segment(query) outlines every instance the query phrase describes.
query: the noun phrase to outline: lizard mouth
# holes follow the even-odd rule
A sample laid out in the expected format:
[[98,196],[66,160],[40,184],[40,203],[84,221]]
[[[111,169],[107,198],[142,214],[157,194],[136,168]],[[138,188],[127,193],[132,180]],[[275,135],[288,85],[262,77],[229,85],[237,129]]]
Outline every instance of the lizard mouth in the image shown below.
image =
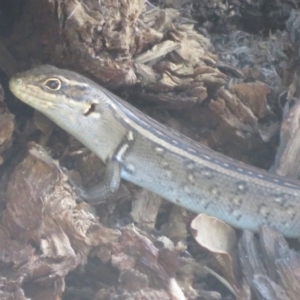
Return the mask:
[[28,84],[22,79],[15,76],[10,79],[9,83],[9,87],[12,93],[19,99],[23,102],[32,106],[35,108],[39,109],[42,107],[44,107],[48,109],[57,106],[55,102],[51,100],[55,100],[55,96],[50,94],[46,97],[42,97],[41,93],[43,92],[36,86],[32,84]]

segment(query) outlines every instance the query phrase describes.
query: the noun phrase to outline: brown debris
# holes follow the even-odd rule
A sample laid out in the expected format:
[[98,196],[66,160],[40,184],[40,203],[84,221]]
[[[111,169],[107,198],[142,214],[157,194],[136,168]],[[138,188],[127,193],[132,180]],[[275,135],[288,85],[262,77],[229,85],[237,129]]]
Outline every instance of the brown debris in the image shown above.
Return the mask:
[[288,114],[283,121],[281,128],[280,137],[280,142],[275,160],[271,170],[279,175],[297,179],[300,173],[300,162],[299,157],[300,143],[299,139],[300,135],[299,130],[300,107],[300,103],[298,101]]
[[132,208],[131,215],[134,221],[144,228],[154,229],[155,225],[157,216],[162,200],[160,196],[153,193],[144,189],[137,190],[135,194],[135,198],[132,204]]
[[[189,104],[199,102],[206,98],[205,86],[207,82],[219,86],[225,83],[225,76],[216,70],[207,77],[198,75],[197,68],[216,63],[217,57],[208,50],[211,46],[208,39],[194,30],[192,25],[182,24],[178,21],[180,14],[174,9],[159,10],[161,9],[146,10],[144,0],[114,2],[114,1],[101,1],[101,5],[91,2],[84,3],[80,1],[60,0],[53,6],[55,2],[50,2],[48,7],[31,7],[30,10],[53,11],[57,14],[58,23],[54,25],[53,20],[48,20],[48,30],[55,31],[60,34],[56,37],[49,33],[45,34],[50,36],[47,41],[43,39],[43,45],[52,63],[64,60],[64,66],[75,65],[77,70],[82,69],[91,74],[113,88],[120,86],[139,84],[143,87],[143,91],[139,91],[139,95],[147,98],[148,90],[150,98],[153,91],[162,91],[161,95],[156,93],[156,101],[169,101],[177,95],[178,101]],[[189,69],[189,75],[169,69],[165,71],[160,67],[160,63],[176,65],[176,69]],[[30,47],[40,47],[35,44],[37,40],[32,38],[26,41],[28,47],[22,49],[23,53],[30,51]],[[188,92],[191,83],[194,87],[193,99]],[[23,37],[14,32],[14,39],[20,41]],[[205,91],[197,97],[198,86]],[[182,90],[182,96],[178,97],[176,90]],[[34,22],[40,23],[46,20],[37,20],[33,17]],[[41,32],[34,32],[40,37]],[[53,45],[57,45],[55,49],[52,49]]]
[[[224,89],[219,89],[219,98],[218,98],[210,103],[210,108],[220,115],[225,119],[227,119],[229,123],[235,123],[234,127],[237,127],[236,123],[240,123],[240,126],[246,126],[246,124],[257,124],[257,119],[251,109],[242,103],[238,97],[232,94],[228,91]],[[251,130],[251,127],[248,128]]]
[[[270,170],[282,176],[298,179],[300,174],[299,155],[300,146],[299,139],[299,122],[300,114],[299,95],[300,97],[299,71],[297,67],[291,65],[290,76],[290,83],[287,91],[282,93],[279,99],[284,98],[283,107],[283,120],[280,132],[280,141],[275,160]],[[293,53],[292,62],[297,61],[299,56],[299,42],[297,38],[299,34],[300,16],[298,12],[292,11],[291,15],[287,23],[287,30],[293,49]]]
[[[0,84],[0,155],[4,154],[6,156],[10,155],[7,153],[6,155],[4,152],[11,147],[13,140],[13,133],[15,128],[14,117],[7,108],[4,102],[4,92],[2,87]],[[1,155],[0,158],[0,165],[3,163],[4,159]]]
[[[85,0],[59,0],[51,1],[27,0],[9,35],[2,39],[4,48],[18,63],[17,68],[27,69],[42,62],[75,70],[126,96],[150,115],[194,139],[235,158],[266,168],[270,166],[275,151],[274,142],[281,121],[277,99],[289,85],[288,99],[299,98],[298,43],[298,12],[293,12],[285,30],[285,23],[292,8],[300,4],[284,1],[234,1],[159,1],[148,4],[143,0]],[[84,203],[77,204],[75,196],[57,162],[52,160],[42,147],[30,143],[29,152],[21,162],[14,161],[14,153],[20,147],[13,144],[14,116],[4,107],[0,119],[0,154],[3,162],[10,156],[16,165],[8,181],[0,231],[0,258],[1,262],[0,299],[7,299],[152,299],[213,299],[232,298],[234,294],[240,299],[297,299],[299,282],[299,258],[297,253],[290,249],[282,237],[266,229],[262,230],[259,241],[247,231],[239,241],[239,254],[233,242],[221,255],[211,247],[214,258],[191,239],[189,225],[193,215],[164,201],[148,192],[127,184],[120,191],[120,195],[94,208]],[[21,134],[21,139],[27,139],[31,133],[64,166],[72,170],[67,174],[83,186],[94,185],[102,175],[104,166],[95,155],[82,148],[79,143],[39,116],[35,116],[34,126]],[[214,230],[220,234],[220,229],[210,224],[196,233],[203,238],[205,234],[223,245],[228,242],[225,235],[218,238],[210,236]],[[283,126],[282,143],[298,143],[290,127],[297,128],[287,121]],[[18,122],[21,132],[28,117],[25,113]],[[15,68],[5,69],[2,63],[2,69],[9,75]],[[8,176],[3,163],[4,180]],[[43,133],[39,137],[36,131],[36,127]],[[288,166],[286,159],[281,164]],[[239,256],[240,265],[235,262]],[[284,30],[268,31],[279,28]],[[168,5],[174,8],[163,8]]]
[[[38,9],[39,13],[32,16],[33,24],[46,29],[42,32],[35,30],[23,44],[22,30],[17,26],[13,33],[13,43],[22,44],[22,49],[15,47],[14,52],[21,58],[26,54],[57,65],[74,69],[92,75],[111,88],[127,86],[127,94],[133,99],[140,99],[157,103],[169,108],[180,110],[188,108],[197,109],[198,105],[208,103],[213,112],[213,117],[203,126],[222,132],[220,135],[213,132],[211,136],[204,136],[212,147],[226,151],[227,146],[222,141],[215,143],[221,136],[228,137],[243,149],[246,140],[250,151],[259,148],[261,152],[269,158],[270,151],[265,142],[273,137],[274,133],[265,134],[259,126],[260,119],[272,117],[266,105],[266,99],[269,95],[270,83],[274,78],[272,71],[267,74],[267,68],[258,71],[258,81],[268,79],[267,83],[247,83],[241,82],[237,85],[230,85],[236,89],[230,92],[225,85],[235,74],[243,75],[236,64],[231,69],[237,71],[227,73],[218,59],[210,39],[196,31],[193,24],[186,21],[176,9],[164,9],[154,8],[144,5],[144,1],[101,1],[101,5],[96,1],[84,2],[80,1],[60,0],[55,4],[51,2],[44,6],[28,4],[27,15]],[[246,53],[253,51],[250,47],[256,47],[255,54],[262,52],[261,48],[264,47],[264,59],[268,57],[271,48],[276,50],[275,39],[271,44],[253,43],[252,37],[233,32],[229,39],[233,45],[243,49],[242,42],[250,42]],[[220,57],[229,59],[226,65],[232,65],[234,55],[242,55],[238,53],[229,54],[229,45],[221,40],[222,48],[216,43]],[[52,12],[57,16],[58,22],[47,18],[47,10]],[[202,120],[203,116],[199,114],[195,126],[203,127]],[[41,48],[40,40],[44,50],[39,57],[32,49]],[[226,105],[231,111],[220,108],[225,104],[219,99],[225,97]],[[232,152],[232,156],[248,161],[250,160]],[[215,125],[222,127],[224,122],[230,126],[215,129]],[[252,84],[257,92],[253,93]],[[25,16],[19,23],[25,22]],[[223,95],[229,92],[234,95]],[[262,60],[257,54],[257,60]],[[56,37],[52,32],[57,32]]]
[[[105,229],[98,222],[96,217],[89,212],[88,207],[78,206],[74,200],[74,196],[66,182],[67,178],[60,169],[57,163],[50,158],[38,145],[31,145],[29,155],[16,168],[9,182],[6,194],[7,200],[7,206],[2,217],[2,223],[9,235],[6,239],[8,248],[10,243],[17,243],[18,247],[23,248],[22,252],[11,251],[7,253],[4,263],[12,262],[15,270],[16,277],[19,281],[19,288],[23,283],[38,280],[41,284],[51,286],[54,281],[63,283],[65,276],[79,265],[85,263],[91,249],[100,245],[105,245],[118,240],[120,233],[116,230]],[[51,292],[60,295],[65,288],[60,283],[61,289]],[[35,245],[36,249],[30,246],[31,242]]]
[[2,40],[0,38],[0,69],[9,77],[13,76],[18,70],[17,63],[13,56],[11,54],[6,47]]
[[[175,252],[165,249],[157,249],[152,243],[150,239],[133,227],[130,226],[122,230],[122,236],[119,243],[115,245],[112,257],[112,264],[122,272],[126,270],[134,269],[145,274],[144,276],[139,275],[142,286],[145,288],[149,286],[158,290],[165,289],[169,294],[169,298],[173,293],[174,289],[178,291],[175,299],[183,299],[183,293],[173,277],[177,267],[179,260]],[[133,291],[136,289],[130,286],[129,282],[126,282],[126,286],[123,285],[124,288]],[[134,274],[130,272],[125,272],[130,277],[139,273]],[[150,297],[151,292],[147,297]],[[168,256],[164,256],[167,254],[168,252]]]
[[258,300],[259,299],[278,299],[282,300],[286,299],[295,300],[299,298],[299,275],[300,265],[299,254],[289,248],[282,235],[264,226],[261,229],[259,236],[260,237],[259,241],[254,237],[253,233],[248,232],[244,232],[239,245],[239,252],[240,262],[242,266],[242,271],[248,283],[252,288]]
[[267,103],[267,95],[271,92],[270,88],[265,84],[261,82],[255,82],[253,83],[242,83],[234,85],[229,87],[229,91],[235,94],[243,104],[250,108],[254,115],[259,119],[263,118],[270,114],[270,110]]
[[[145,299],[162,299],[185,299],[179,286],[174,278],[179,262],[177,255],[185,248],[156,248],[145,232],[139,231],[134,226],[127,226],[120,231],[102,226],[94,215],[88,205],[84,204],[77,205],[72,191],[66,181],[67,177],[60,169],[58,164],[49,157],[41,147],[31,143],[28,156],[15,168],[8,185],[7,192],[7,205],[2,217],[3,231],[0,246],[0,258],[3,264],[12,265],[14,269],[15,287],[21,290],[24,284],[30,285],[35,284],[30,291],[32,296],[38,298],[41,293],[39,285],[47,286],[49,300],[54,295],[60,296],[64,290],[66,275],[80,265],[85,264],[89,255],[96,256],[104,262],[109,262],[120,271],[119,279],[120,287],[113,291],[108,289],[110,296],[131,297]],[[104,293],[103,289],[96,294]]]
[[212,272],[210,272],[233,293],[237,299],[247,299],[250,293],[249,288],[243,281],[240,275],[240,267],[238,262],[237,247],[237,238],[236,233],[233,228],[221,221],[213,217],[208,216],[204,214],[199,214],[191,223],[191,229],[194,237],[198,244],[208,250],[213,256],[220,271],[224,278],[216,275]]
[[168,237],[173,241],[176,243],[178,243],[183,240],[184,240],[188,233],[187,224],[189,222],[190,218],[190,213],[178,206],[173,206],[173,207],[169,215],[169,217],[168,222],[164,225],[162,229],[162,233]]

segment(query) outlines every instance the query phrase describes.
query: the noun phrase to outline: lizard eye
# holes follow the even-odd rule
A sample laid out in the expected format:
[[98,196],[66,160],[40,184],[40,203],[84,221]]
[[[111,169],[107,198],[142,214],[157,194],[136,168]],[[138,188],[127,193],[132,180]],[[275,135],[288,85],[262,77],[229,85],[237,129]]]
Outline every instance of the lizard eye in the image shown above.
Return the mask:
[[47,88],[53,91],[56,91],[60,89],[61,87],[61,81],[58,79],[55,78],[51,78],[49,79],[44,83]]

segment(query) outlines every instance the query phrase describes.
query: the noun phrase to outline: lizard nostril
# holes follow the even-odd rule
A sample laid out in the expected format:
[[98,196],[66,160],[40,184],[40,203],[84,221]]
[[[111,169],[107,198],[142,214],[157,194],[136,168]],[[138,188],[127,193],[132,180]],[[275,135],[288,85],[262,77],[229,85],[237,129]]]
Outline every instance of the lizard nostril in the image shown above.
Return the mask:
[[13,91],[17,89],[20,89],[21,88],[23,84],[23,80],[21,78],[17,78],[13,77],[14,78],[10,79],[9,84],[10,89]]
[[18,85],[22,85],[23,81],[21,78],[17,78],[16,80],[15,78],[15,84]]

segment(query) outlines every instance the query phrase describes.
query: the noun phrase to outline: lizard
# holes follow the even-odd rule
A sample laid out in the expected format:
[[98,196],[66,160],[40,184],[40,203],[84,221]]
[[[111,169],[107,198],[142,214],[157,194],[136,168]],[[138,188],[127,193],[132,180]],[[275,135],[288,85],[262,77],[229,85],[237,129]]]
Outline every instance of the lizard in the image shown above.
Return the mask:
[[84,194],[84,198],[94,204],[101,201],[118,190],[121,178],[160,195],[164,198],[193,212],[211,215],[237,228],[251,230],[257,232],[262,224],[272,226],[288,237],[300,237],[300,182],[273,174],[230,158],[194,141],[154,120],[103,87],[78,73],[48,65],[43,65],[15,75],[9,81],[10,89],[15,96],[49,118],[63,129],[72,135],[93,152],[106,164],[106,170],[101,185]]

